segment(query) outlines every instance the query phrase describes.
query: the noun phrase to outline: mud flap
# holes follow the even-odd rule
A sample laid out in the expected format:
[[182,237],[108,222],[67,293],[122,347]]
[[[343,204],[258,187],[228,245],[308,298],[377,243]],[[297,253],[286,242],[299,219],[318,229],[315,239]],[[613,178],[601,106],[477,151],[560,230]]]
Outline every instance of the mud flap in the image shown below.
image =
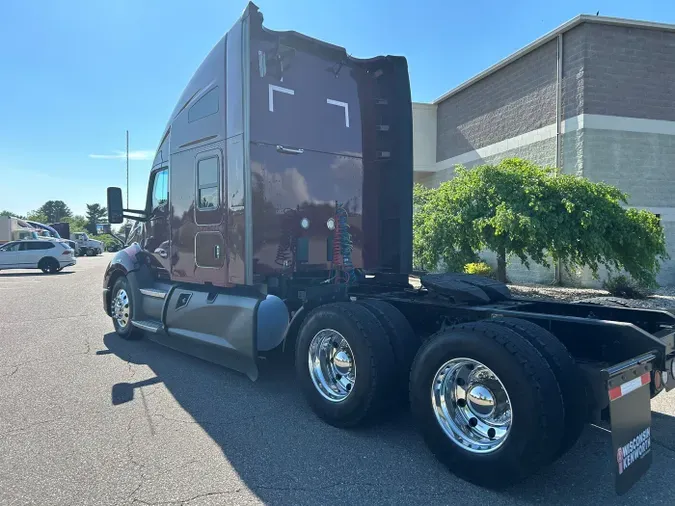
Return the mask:
[[655,355],[649,354],[617,365],[605,370],[606,376],[613,450],[612,455],[612,465],[614,469],[616,494],[623,495],[648,471],[652,463],[651,440],[650,374]]

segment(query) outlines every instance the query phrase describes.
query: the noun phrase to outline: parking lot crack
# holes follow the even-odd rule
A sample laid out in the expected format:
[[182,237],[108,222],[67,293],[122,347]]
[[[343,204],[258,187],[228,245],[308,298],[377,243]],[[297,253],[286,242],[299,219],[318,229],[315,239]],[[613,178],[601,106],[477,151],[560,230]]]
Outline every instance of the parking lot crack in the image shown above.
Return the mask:
[[13,376],[13,375],[17,373],[20,367],[19,365],[10,366],[12,367],[12,370],[8,373],[2,376],[8,378]]
[[152,502],[143,500],[137,498],[133,499],[133,503],[146,505],[147,506],[161,506],[168,505],[185,506],[189,504],[190,502],[208,497],[236,494],[240,493],[246,489],[242,487],[236,489],[227,491],[217,491],[198,494],[186,499],[177,499],[173,500]]
[[146,478],[145,471],[145,464],[142,462],[137,460],[134,455],[133,450],[135,436],[132,432],[132,426],[137,420],[137,418],[131,418],[127,426],[127,433],[128,437],[127,448],[127,457],[132,464],[137,467],[139,474],[140,474],[139,481],[135,488],[131,491],[127,497],[127,500],[138,501],[133,497],[140,490],[144,483]]
[[130,374],[129,379],[132,379],[135,375],[136,372],[134,366],[130,360],[129,361],[128,359],[127,364],[129,371]]
[[156,414],[151,414],[150,417],[155,417],[169,422],[182,424],[195,425],[203,426],[204,425],[216,426],[220,425],[216,422],[205,420],[182,420],[169,417],[162,414]]

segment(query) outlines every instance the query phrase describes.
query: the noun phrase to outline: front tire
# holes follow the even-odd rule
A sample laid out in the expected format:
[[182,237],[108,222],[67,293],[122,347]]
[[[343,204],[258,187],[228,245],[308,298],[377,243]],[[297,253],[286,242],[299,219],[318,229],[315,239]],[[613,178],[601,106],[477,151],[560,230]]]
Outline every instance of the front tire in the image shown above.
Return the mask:
[[503,326],[486,321],[451,326],[431,337],[418,352],[412,367],[410,383],[411,410],[428,447],[454,474],[477,485],[489,488],[500,488],[520,481],[551,461],[559,448],[564,428],[562,395],[554,374],[547,362],[528,341],[517,333]]
[[116,333],[122,338],[126,340],[139,340],[142,336],[142,331],[132,325],[133,312],[133,296],[126,277],[121,277],[114,283],[111,298],[111,306],[110,311]]
[[301,390],[312,409],[318,416],[331,425],[338,427],[352,427],[371,422],[390,405],[391,398],[390,391],[394,383],[395,376],[394,357],[384,329],[374,315],[361,305],[346,302],[328,304],[315,309],[308,314],[299,331],[295,353],[295,370]]

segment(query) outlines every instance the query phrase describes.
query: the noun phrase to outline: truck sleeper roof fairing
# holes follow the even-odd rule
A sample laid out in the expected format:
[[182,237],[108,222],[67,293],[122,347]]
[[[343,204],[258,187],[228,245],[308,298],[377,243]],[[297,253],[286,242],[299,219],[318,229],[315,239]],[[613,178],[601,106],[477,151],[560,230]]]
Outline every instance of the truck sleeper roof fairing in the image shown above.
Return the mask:
[[[412,113],[407,63],[404,57],[389,56],[361,59],[350,57],[344,48],[292,31],[274,31],[264,27],[262,13],[250,2],[239,20],[211,50],[184,89],[166,127],[152,167],[169,166],[169,197],[174,223],[192,237],[200,231],[212,230],[203,249],[221,245],[224,251],[239,253],[223,266],[227,271],[222,280],[211,274],[189,280],[184,275],[194,262],[184,243],[171,274],[172,279],[220,284],[250,284],[260,277],[302,271],[328,271],[331,267],[330,244],[332,233],[325,224],[337,211],[347,214],[344,241],[350,241],[352,267],[407,273],[412,263]],[[200,152],[210,152],[219,159],[219,201],[209,213],[194,206],[197,157]],[[221,268],[221,264],[192,252],[205,265]],[[223,239],[216,237],[214,227],[218,227]]]

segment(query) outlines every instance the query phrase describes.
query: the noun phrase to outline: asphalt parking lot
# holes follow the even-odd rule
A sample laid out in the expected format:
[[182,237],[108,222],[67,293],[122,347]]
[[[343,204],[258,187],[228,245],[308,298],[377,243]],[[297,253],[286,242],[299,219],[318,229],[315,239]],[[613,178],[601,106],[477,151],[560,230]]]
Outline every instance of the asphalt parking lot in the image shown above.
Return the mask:
[[649,473],[628,495],[618,498],[614,495],[609,434],[589,427],[573,450],[558,462],[522,484],[500,494],[475,487],[454,477],[435,461],[413,429],[407,413],[368,430],[345,431],[332,428],[316,419],[295,389],[293,377],[283,368],[266,367],[256,384],[238,374],[164,348],[149,341],[126,342],[115,336],[101,303],[101,276],[112,254],[78,260],[78,265],[53,276],[34,271],[0,271],[0,505],[125,505],[130,504],[202,506],[216,504],[493,504],[675,504],[675,393],[660,395],[653,403],[654,463]]

